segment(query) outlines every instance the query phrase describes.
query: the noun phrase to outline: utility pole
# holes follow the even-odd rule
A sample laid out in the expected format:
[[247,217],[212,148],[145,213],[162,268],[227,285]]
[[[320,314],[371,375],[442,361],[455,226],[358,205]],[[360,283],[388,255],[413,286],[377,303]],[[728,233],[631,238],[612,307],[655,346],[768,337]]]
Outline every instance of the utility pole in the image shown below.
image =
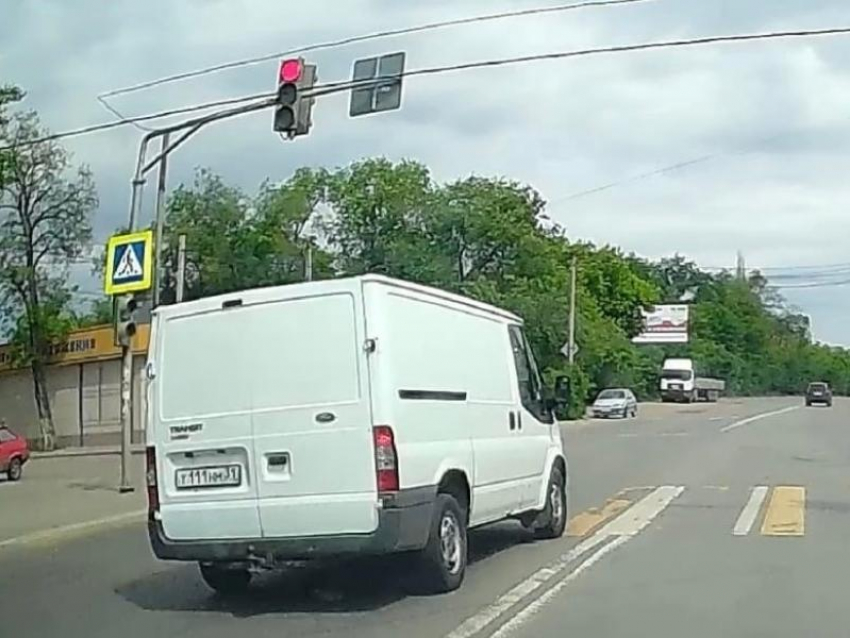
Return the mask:
[[176,302],[181,303],[184,297],[185,281],[185,272],[186,234],[180,234],[178,238],[177,272],[175,277],[176,283]]
[[305,281],[313,281],[313,252],[312,241],[308,239],[308,243],[306,251],[305,262]]
[[743,253],[739,250],[737,253],[736,270],[736,278],[741,281],[746,281],[746,270],[745,261]]
[[569,315],[568,355],[568,360],[570,365],[574,365],[575,353],[576,349],[575,338],[576,310],[577,267],[577,260],[574,255],[571,262],[570,306]]
[[156,201],[156,236],[157,240],[154,245],[155,256],[155,268],[153,292],[153,308],[159,307],[160,303],[161,288],[164,277],[164,270],[161,265],[161,253],[163,249],[162,242],[164,222],[164,210],[166,198],[167,152],[170,141],[170,135],[167,131],[161,138],[161,152],[162,158],[159,166],[158,183]]

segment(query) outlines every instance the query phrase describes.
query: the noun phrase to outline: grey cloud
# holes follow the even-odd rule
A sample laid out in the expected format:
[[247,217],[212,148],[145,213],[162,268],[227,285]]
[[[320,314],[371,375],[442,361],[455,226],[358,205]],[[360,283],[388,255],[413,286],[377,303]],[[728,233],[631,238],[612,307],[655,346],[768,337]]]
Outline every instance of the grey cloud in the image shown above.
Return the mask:
[[[270,133],[270,114],[258,114],[210,128],[177,153],[171,166],[170,185],[191,180],[195,166],[210,166],[250,192],[265,178],[283,179],[300,165],[338,166],[369,155],[417,159],[431,166],[437,179],[453,179],[470,173],[503,175],[532,183],[551,201],[550,214],[573,234],[655,257],[683,251],[706,265],[732,264],[737,247],[757,266],[843,261],[849,228],[842,211],[848,196],[843,158],[849,136],[850,37],[765,43],[599,57],[409,79],[401,112],[349,121],[345,96],[326,97],[317,105],[314,131],[310,137],[285,145]],[[353,34],[507,9],[559,3],[550,0],[401,3],[391,0],[318,0],[294,15],[291,4],[267,0],[112,2],[45,0],[13,0],[0,25],[0,77],[30,88],[30,103],[54,130],[107,119],[93,98],[101,90],[205,65]],[[720,33],[842,25],[850,17],[845,0],[661,0],[613,10],[589,10],[440,31],[315,53],[322,82],[346,79],[354,58],[405,48],[411,68],[522,54]],[[102,238],[125,219],[137,131],[126,129],[68,142],[69,149],[95,169],[102,203],[95,225]],[[120,98],[114,103],[130,113],[272,89],[275,61]],[[825,291],[788,294],[813,316],[818,336],[850,344],[850,332],[836,317],[848,314],[850,303]],[[568,194],[624,179],[674,163],[715,153],[715,159],[576,200],[564,200]]]

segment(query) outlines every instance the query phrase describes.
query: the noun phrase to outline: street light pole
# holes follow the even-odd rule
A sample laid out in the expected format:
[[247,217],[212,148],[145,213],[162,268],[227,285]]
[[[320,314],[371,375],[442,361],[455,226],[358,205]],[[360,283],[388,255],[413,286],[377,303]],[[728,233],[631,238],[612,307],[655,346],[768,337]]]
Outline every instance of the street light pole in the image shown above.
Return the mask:
[[154,250],[155,268],[154,272],[153,305],[154,309],[160,305],[160,298],[164,272],[161,255],[163,248],[161,241],[163,234],[165,201],[166,197],[167,151],[169,145],[170,135],[167,131],[162,137],[161,144],[161,158],[160,162],[156,202],[156,222]]
[[571,263],[570,307],[569,316],[568,354],[568,360],[571,367],[574,363],[576,346],[575,341],[576,311],[576,298],[577,276],[577,262],[576,257],[573,257]]

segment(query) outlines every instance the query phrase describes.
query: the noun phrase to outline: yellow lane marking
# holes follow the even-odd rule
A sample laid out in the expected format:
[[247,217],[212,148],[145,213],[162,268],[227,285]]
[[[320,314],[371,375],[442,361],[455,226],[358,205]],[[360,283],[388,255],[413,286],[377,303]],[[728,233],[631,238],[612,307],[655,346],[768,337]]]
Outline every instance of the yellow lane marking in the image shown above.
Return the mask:
[[570,520],[568,526],[567,535],[571,537],[584,537],[605,522],[615,516],[629,507],[632,501],[620,498],[615,498],[608,500],[602,508],[591,508],[577,515]]
[[805,528],[805,488],[798,486],[776,486],[773,491],[765,515],[761,530],[761,534],[765,536],[803,536]]

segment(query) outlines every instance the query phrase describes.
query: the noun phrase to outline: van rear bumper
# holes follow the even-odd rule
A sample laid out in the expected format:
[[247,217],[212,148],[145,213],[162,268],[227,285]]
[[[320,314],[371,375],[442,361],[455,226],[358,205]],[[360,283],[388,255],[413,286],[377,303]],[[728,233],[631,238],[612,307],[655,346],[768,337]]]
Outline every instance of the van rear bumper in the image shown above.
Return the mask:
[[427,542],[436,496],[436,486],[403,490],[382,498],[383,505],[378,514],[378,527],[370,534],[224,540],[172,540],[165,535],[161,521],[153,519],[148,520],[148,532],[153,552],[159,559],[180,561],[229,562],[247,561],[252,559],[297,560],[355,554],[385,554],[422,549]]

